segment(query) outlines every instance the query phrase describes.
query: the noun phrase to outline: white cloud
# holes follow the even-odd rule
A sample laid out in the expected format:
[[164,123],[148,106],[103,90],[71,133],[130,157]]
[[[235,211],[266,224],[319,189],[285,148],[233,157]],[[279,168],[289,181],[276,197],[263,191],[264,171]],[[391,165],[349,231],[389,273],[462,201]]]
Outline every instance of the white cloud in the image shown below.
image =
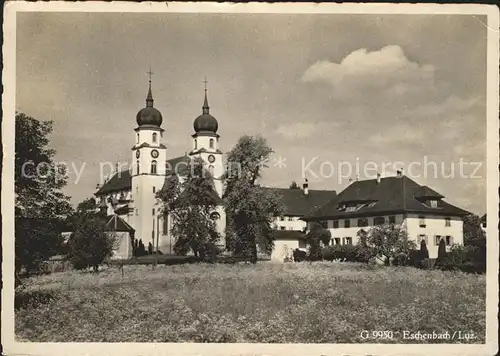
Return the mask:
[[281,135],[285,137],[290,139],[299,138],[304,138],[312,136],[317,130],[317,126],[312,123],[308,123],[296,122],[298,123],[284,124],[280,125],[277,129],[276,132]]
[[423,65],[409,60],[405,55],[401,47],[394,45],[390,45],[375,51],[370,52],[365,49],[359,49],[349,54],[338,63],[325,60],[319,61],[308,68],[302,76],[303,82],[318,83],[323,83],[334,87],[333,96],[339,99],[354,97],[365,97],[369,95],[379,95],[400,96],[434,89],[435,83],[434,78],[435,68],[431,65]]

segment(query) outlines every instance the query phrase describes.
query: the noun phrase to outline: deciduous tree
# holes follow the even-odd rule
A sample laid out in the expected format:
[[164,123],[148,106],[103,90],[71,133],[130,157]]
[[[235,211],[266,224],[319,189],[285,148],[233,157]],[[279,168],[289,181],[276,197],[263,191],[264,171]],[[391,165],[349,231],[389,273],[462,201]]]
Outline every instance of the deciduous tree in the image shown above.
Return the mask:
[[23,270],[28,273],[37,270],[42,261],[59,252],[63,240],[60,233],[68,216],[72,213],[72,208],[69,202],[69,198],[60,190],[67,184],[67,176],[65,167],[57,164],[54,159],[55,151],[49,148],[49,137],[53,127],[52,122],[39,121],[22,113],[16,113],[15,123],[15,253],[16,276]]
[[254,264],[257,260],[257,245],[262,251],[271,252],[274,246],[274,230],[272,226],[274,216],[280,216],[284,211],[278,194],[270,190],[263,189],[258,185],[263,169],[267,167],[273,150],[269,146],[266,140],[260,136],[242,136],[228,154],[228,163],[225,175],[225,192],[224,199],[230,235],[225,235],[230,241],[229,245],[233,253],[245,256]]
[[415,244],[409,240],[406,232],[400,225],[389,225],[381,225],[375,226],[368,231],[367,243],[374,248],[377,255],[384,257],[384,264],[389,265],[391,260],[402,254],[408,255],[411,249],[415,249]]

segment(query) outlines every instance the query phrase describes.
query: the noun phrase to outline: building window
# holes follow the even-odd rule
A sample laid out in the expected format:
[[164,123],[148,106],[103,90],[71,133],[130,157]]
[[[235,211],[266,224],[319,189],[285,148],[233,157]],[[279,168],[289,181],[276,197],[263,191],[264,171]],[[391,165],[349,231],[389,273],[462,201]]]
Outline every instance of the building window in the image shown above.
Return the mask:
[[153,185],[152,190],[153,188],[153,193],[156,193],[156,189]]
[[140,173],[140,169],[139,160],[137,160],[136,163],[136,172],[138,176]]
[[284,221],[285,219],[285,217],[284,216],[280,216],[280,221]]
[[385,223],[385,217],[378,217],[374,218],[374,225],[384,225]]
[[194,142],[194,149],[197,149],[197,139],[195,139]]
[[451,236],[447,236],[446,235],[445,240],[447,246],[451,246],[453,243],[453,237]]
[[417,236],[417,242],[420,246],[422,240],[424,240],[427,246],[428,244],[428,239],[427,235],[423,234],[421,234]]
[[334,220],[333,223],[333,228],[339,228],[339,221],[338,220]]
[[136,143],[139,143],[139,133],[137,133],[136,136]]
[[212,177],[214,173],[214,167],[215,166],[211,165],[209,167],[209,172]]
[[210,219],[215,221],[220,220],[220,214],[217,212],[212,212],[210,215]]
[[437,200],[430,200],[429,203],[430,207],[433,208],[437,208]]
[[293,221],[293,217],[288,217],[288,221]]
[[341,243],[341,239],[337,237],[332,240],[334,240],[334,244],[336,245],[340,245]]
[[153,133],[152,136],[152,142],[155,143],[157,142],[157,133]]
[[426,227],[425,218],[425,216],[419,216],[419,227],[424,228]]
[[347,219],[345,220],[344,221],[344,227],[346,228],[350,228],[350,221],[351,220]]
[[395,224],[396,222],[396,217],[394,216],[389,216],[389,224]]
[[451,219],[450,217],[446,217],[445,220],[445,225],[446,227],[450,227],[451,225]]
[[324,220],[319,222],[322,227],[326,229],[327,227],[328,229],[328,221]]
[[344,242],[345,245],[352,245],[352,237],[347,237],[343,238]]
[[361,218],[359,219],[358,220],[358,227],[363,227],[368,226],[368,219],[366,218]]
[[435,245],[438,246],[439,244],[441,239],[441,235],[436,235],[435,238]]
[[280,230],[286,230],[286,227],[284,226],[280,226]]
[[151,174],[156,174],[157,172],[157,163],[154,159],[151,163]]
[[214,139],[210,139],[209,142],[209,146],[210,148],[214,148]]

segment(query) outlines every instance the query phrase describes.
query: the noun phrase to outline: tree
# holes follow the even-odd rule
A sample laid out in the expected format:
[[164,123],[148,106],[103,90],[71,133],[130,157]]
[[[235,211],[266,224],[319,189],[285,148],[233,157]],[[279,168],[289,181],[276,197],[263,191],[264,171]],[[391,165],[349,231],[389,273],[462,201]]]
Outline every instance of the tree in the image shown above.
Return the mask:
[[105,231],[105,221],[97,214],[89,214],[80,220],[76,229],[68,241],[68,252],[67,257],[76,269],[83,269],[88,267],[92,267],[94,272],[98,272],[99,265],[107,258],[112,256],[114,245],[117,237],[112,233]]
[[464,245],[476,244],[480,243],[485,240],[485,235],[483,230],[481,227],[481,218],[477,215],[473,214],[469,214],[463,218],[463,227],[464,241]]
[[390,266],[390,261],[396,258],[401,259],[401,255],[409,255],[410,250],[415,249],[414,243],[408,239],[408,236],[405,230],[399,225],[378,225],[369,230],[367,239],[367,243],[374,248],[376,255],[385,257],[384,263]]
[[426,244],[425,240],[422,239],[421,243],[420,244],[420,260],[428,259],[429,257],[429,253]]
[[444,260],[446,257],[447,252],[446,251],[446,244],[444,239],[442,237],[441,239],[438,246],[438,255],[436,260],[435,265],[436,266],[440,265]]
[[181,184],[176,174],[169,178],[164,188],[158,193],[157,197],[163,201],[163,214],[170,214],[172,221],[172,225],[171,232],[175,239],[174,250],[176,254],[186,255],[191,249],[196,256],[204,258],[207,251],[213,251],[207,244],[215,244],[219,238],[216,227],[216,223],[212,216],[219,202],[217,194],[214,187],[213,178],[204,167],[204,162],[199,158],[195,158],[190,162],[185,179]]
[[93,214],[97,213],[97,204],[95,198],[91,197],[84,200],[78,204],[76,210],[71,213],[68,217],[66,221],[65,228],[66,231],[74,231],[78,225],[81,219],[85,218],[89,214]]
[[310,231],[306,235],[306,240],[309,245],[309,256],[311,260],[316,260],[321,258],[321,244],[328,246],[331,239],[331,232],[323,227],[319,222],[313,221],[311,225]]
[[300,189],[300,188],[296,182],[297,181],[292,181],[291,185],[288,187],[291,189]]
[[273,151],[263,137],[242,136],[228,154],[228,163],[225,175],[225,187],[224,202],[226,210],[228,228],[227,231],[231,233],[225,237],[229,240],[229,247],[234,254],[245,256],[253,263],[257,263],[257,246],[263,251],[270,253],[274,246],[274,230],[272,225],[274,217],[282,215],[284,210],[278,193],[260,188],[258,183]]
[[67,173],[65,167],[57,164],[54,160],[55,151],[48,147],[50,142],[49,137],[53,127],[50,121],[45,122],[39,121],[22,113],[16,113],[15,120],[15,262],[16,277],[23,271],[28,274],[37,270],[42,262],[60,251],[63,240],[61,234],[66,219],[72,212],[72,208],[69,202],[69,198],[60,191],[67,184]]

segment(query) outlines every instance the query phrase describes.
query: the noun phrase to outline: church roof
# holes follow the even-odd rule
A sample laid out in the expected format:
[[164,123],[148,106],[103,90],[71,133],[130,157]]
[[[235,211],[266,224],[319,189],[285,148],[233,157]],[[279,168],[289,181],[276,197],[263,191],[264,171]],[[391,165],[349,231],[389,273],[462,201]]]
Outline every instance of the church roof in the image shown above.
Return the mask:
[[103,217],[103,221],[105,221],[106,222],[105,227],[105,231],[112,232],[110,231],[119,232],[135,232],[135,230],[124,220],[118,216],[116,215],[109,215],[107,216]]
[[[114,174],[107,182],[105,182],[95,194],[97,196],[108,194],[113,192],[117,192],[122,191],[131,190],[131,176],[130,171],[131,170],[127,169]],[[166,168],[166,176],[176,173],[181,176],[185,176],[186,175],[190,158],[185,155],[178,157],[167,160]]]
[[[304,218],[306,220],[316,220],[330,218],[343,218],[369,216],[374,216],[386,214],[403,213],[414,213],[455,216],[463,216],[468,214],[468,212],[442,200],[440,194],[427,187],[420,185],[411,179],[405,176],[399,177],[390,177],[382,178],[379,182],[375,179],[354,182],[342,191],[337,197]],[[429,193],[438,201],[437,206],[434,208],[425,204],[424,200],[416,198],[421,198],[423,193],[427,197]],[[351,205],[355,207],[352,209],[343,209],[341,205]]]
[[291,188],[285,188],[263,187],[262,189],[269,190],[277,193],[281,198],[281,202],[285,207],[285,211],[284,215],[289,216],[304,216],[314,211],[335,198],[337,194],[335,190],[313,190],[309,189],[307,196],[302,189],[298,188],[293,189]]

